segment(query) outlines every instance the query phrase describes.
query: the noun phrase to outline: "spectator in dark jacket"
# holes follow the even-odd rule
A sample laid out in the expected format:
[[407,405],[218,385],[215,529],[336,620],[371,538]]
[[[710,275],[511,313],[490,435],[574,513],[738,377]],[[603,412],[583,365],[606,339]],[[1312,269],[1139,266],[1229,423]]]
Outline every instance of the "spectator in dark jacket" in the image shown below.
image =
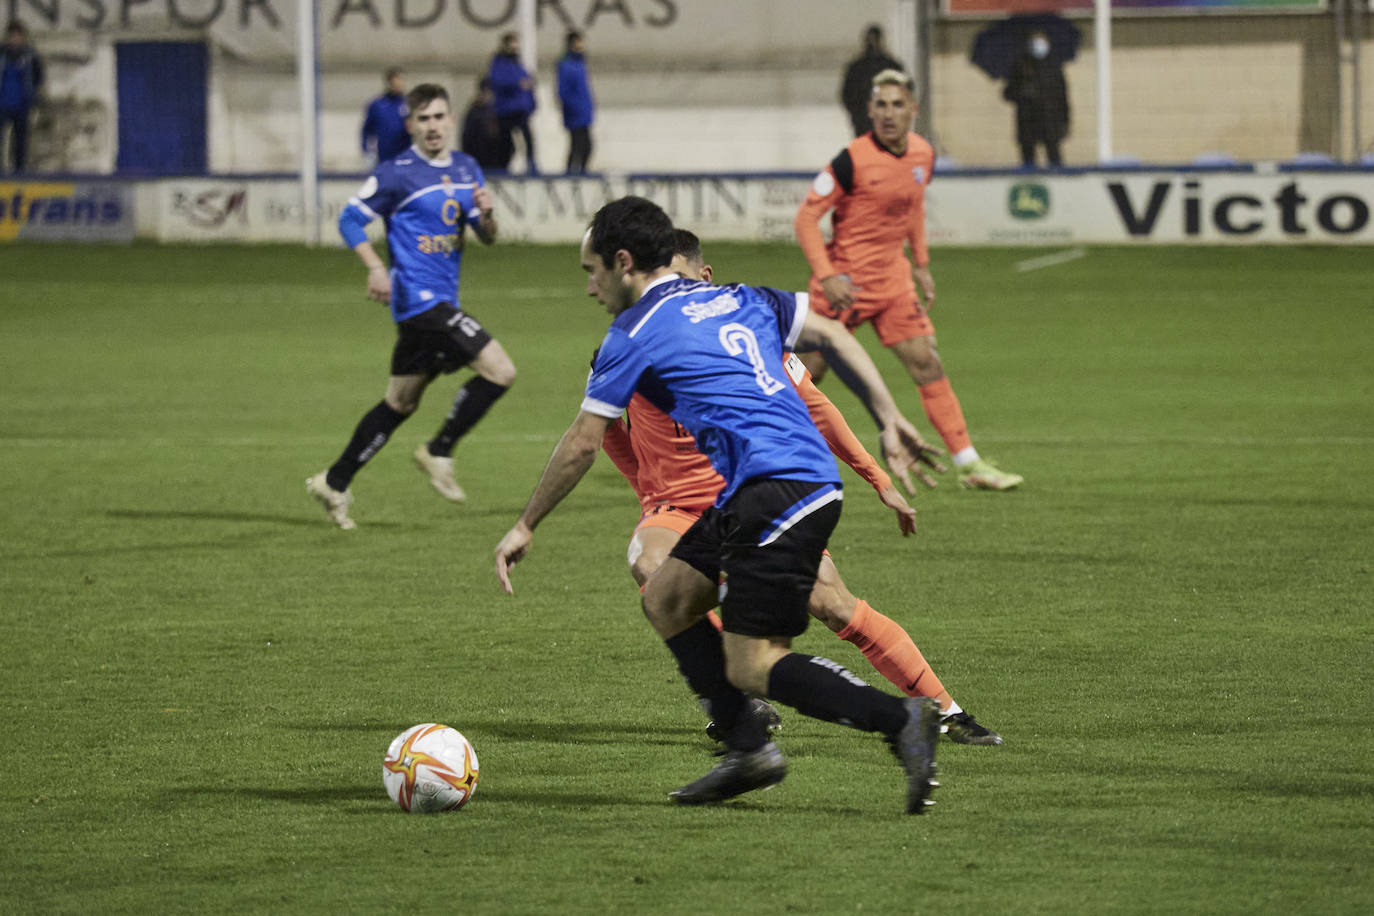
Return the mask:
[[6,26],[4,50],[0,57],[4,67],[0,74],[0,138],[8,126],[10,141],[10,171],[23,172],[26,166],[30,115],[43,84],[44,72],[42,62],[30,45],[26,26],[18,20],[11,20]]
[[871,131],[872,124],[868,114],[868,104],[873,89],[872,80],[880,72],[890,69],[905,71],[903,65],[887,53],[884,42],[883,30],[876,24],[867,27],[862,37],[863,47],[859,56],[850,61],[846,69],[841,90],[841,100],[850,117],[855,137]]
[[538,174],[534,142],[530,127],[530,117],[536,106],[533,90],[535,81],[519,60],[520,47],[518,33],[508,32],[502,36],[500,50],[493,56],[487,77],[494,96],[494,107],[501,127],[504,150],[505,168],[509,169],[509,163],[514,154],[514,134],[518,129],[523,139],[527,170],[531,174]]
[[493,96],[488,79],[482,78],[478,84],[478,89],[468,106],[463,121],[461,137],[461,149],[476,160],[485,169],[506,169],[509,163],[509,154],[503,155],[504,147],[500,125],[493,106]]
[[569,132],[570,143],[566,171],[570,174],[586,174],[592,147],[590,127],[594,119],[594,101],[589,84],[585,59],[585,42],[582,33],[571,30],[566,37],[566,52],[557,64],[557,89],[561,107],[564,126]]
[[1026,49],[1015,60],[1002,96],[1016,105],[1016,133],[1024,167],[1035,167],[1037,145],[1044,145],[1049,166],[1061,165],[1060,144],[1068,134],[1070,114],[1065,80],[1061,63],[1052,55],[1049,39],[1043,31],[1033,31],[1028,37]]
[[369,104],[362,128],[362,151],[376,164],[389,160],[410,147],[411,137],[406,124],[405,83],[403,71],[393,67],[385,72],[385,92]]

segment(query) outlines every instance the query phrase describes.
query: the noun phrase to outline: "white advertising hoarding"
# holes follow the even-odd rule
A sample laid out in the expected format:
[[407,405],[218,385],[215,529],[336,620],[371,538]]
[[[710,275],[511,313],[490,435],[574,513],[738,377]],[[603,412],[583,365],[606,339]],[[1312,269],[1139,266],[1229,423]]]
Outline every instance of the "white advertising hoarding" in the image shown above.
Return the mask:
[[[937,176],[928,191],[927,222],[930,245],[1022,245],[1160,243],[1211,244],[1292,243],[1374,243],[1374,170],[1264,174],[1177,172],[1060,175],[1006,174],[978,176]],[[791,240],[793,217],[810,184],[810,174],[777,175],[628,176],[492,180],[503,238],[536,242],[577,242],[600,204],[628,193],[658,201],[675,221],[709,240]],[[165,241],[298,241],[303,235],[299,188],[294,181],[190,179],[146,182],[140,185],[139,234]],[[323,238],[336,238],[333,223],[360,180],[330,179],[321,182]]]

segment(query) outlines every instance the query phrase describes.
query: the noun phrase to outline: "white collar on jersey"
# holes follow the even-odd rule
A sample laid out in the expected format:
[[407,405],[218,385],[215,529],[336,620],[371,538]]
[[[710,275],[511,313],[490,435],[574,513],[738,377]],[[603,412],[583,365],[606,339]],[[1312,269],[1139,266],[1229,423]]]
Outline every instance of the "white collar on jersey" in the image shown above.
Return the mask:
[[672,272],[658,278],[646,286],[641,293],[641,298],[656,286],[676,280],[683,279],[681,275],[675,272]]
[[452,163],[452,158],[451,153],[446,151],[442,158],[430,159],[423,154],[413,143],[409,150],[414,151],[416,159],[435,167],[449,167]]

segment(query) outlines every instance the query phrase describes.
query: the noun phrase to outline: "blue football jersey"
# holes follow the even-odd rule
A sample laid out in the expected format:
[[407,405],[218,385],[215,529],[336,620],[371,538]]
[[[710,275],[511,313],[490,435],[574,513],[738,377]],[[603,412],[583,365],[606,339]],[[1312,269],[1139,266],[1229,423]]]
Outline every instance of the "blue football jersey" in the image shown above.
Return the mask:
[[763,477],[840,484],[836,466],[828,448],[784,368],[783,353],[795,343],[808,311],[807,295],[742,285],[718,286],[674,277],[651,285],[637,303],[614,319],[595,358],[581,409],[602,417],[619,417],[636,390],[689,431],[726,483],[715,504],[723,506],[743,483]]
[[472,192],[486,183],[481,168],[471,156],[454,150],[439,160],[428,160],[412,148],[378,167],[340,213],[339,229],[350,248],[366,238],[364,227],[376,218],[384,219],[390,257],[392,289],[390,305],[393,317],[397,322],[424,312],[443,301],[458,307],[458,285],[465,226],[475,225],[481,216]]

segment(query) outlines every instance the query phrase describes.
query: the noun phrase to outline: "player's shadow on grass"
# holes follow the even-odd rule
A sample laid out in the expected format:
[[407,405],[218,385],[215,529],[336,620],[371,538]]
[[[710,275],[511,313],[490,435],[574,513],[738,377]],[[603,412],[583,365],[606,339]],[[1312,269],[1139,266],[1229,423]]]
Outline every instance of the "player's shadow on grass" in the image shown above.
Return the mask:
[[[629,740],[645,744],[675,746],[698,741],[706,742],[704,720],[699,728],[677,726],[572,722],[546,723],[464,718],[459,729],[476,744],[489,737],[498,738],[504,741],[537,743],[622,744]],[[287,727],[298,730],[326,732],[337,731],[374,732],[393,736],[409,726],[394,724],[358,722],[354,723],[298,723]]]
[[[110,509],[105,514],[111,518],[147,521],[186,520],[194,521],[271,523],[330,530],[330,523],[315,517],[308,518],[297,515],[277,515],[271,514],[222,511],[162,510],[145,510]],[[400,523],[379,521],[367,523],[369,528],[386,529],[398,529],[403,527]]]
[[347,786],[328,786],[314,785],[294,788],[282,787],[185,787],[168,790],[170,795],[191,799],[197,797],[224,797],[312,805],[366,802],[376,803],[383,808],[390,804],[380,780],[374,784]]
[[627,740],[650,745],[679,745],[704,739],[705,722],[698,728],[676,726],[574,722],[543,723],[464,719],[465,734],[480,736],[490,735],[506,741],[564,744],[624,744]]

